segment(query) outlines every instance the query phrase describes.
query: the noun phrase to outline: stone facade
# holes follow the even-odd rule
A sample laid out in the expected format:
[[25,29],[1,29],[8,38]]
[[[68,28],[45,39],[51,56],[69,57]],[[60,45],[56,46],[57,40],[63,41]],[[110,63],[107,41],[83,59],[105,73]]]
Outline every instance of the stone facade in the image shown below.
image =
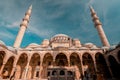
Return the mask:
[[[52,71],[58,71],[57,73],[60,77],[59,73],[60,71],[58,70],[64,70],[65,68],[68,72],[70,71],[74,73],[74,78],[77,80],[88,75],[89,73],[89,78],[93,79],[94,74],[95,76],[96,74],[98,78],[110,79],[108,78],[119,78],[118,73],[120,73],[119,69],[120,61],[120,47],[118,47],[110,51],[107,51],[106,48],[102,47],[97,47],[93,44],[91,43],[81,44],[79,40],[77,39],[73,39],[66,35],[62,34],[58,34],[50,39],[50,40],[45,39],[41,45],[33,43],[29,45],[25,48],[17,48],[7,47],[5,44],[1,43],[0,46],[0,72],[1,78],[6,79],[12,77],[14,77],[15,80],[20,79],[38,79],[36,78],[43,79],[47,79],[49,75],[47,74],[51,72],[51,76],[52,75]],[[76,46],[75,42],[76,40],[77,44]],[[114,65],[114,66],[111,65],[115,64]],[[115,71],[114,69],[115,67]],[[117,71],[116,69],[117,67]]]
[[93,21],[95,24],[102,41],[103,47],[99,47],[93,44],[94,43],[89,43],[81,44],[80,40],[78,39],[74,39],[64,34],[58,34],[54,36],[50,39],[46,39],[40,44],[32,43],[27,46],[28,47],[22,48],[19,47],[23,36],[26,29],[30,16],[32,7],[30,7],[25,16],[21,25],[20,30],[17,37],[15,41],[14,47],[6,46],[1,40],[0,43],[0,78],[3,79],[10,79],[19,80],[17,79],[26,80],[31,80],[31,79],[35,80],[37,79],[42,80],[46,79],[53,80],[78,80],[82,79],[101,80],[108,80],[113,79],[115,80],[120,79],[119,75],[120,73],[120,46],[115,47],[114,49],[110,50],[110,46],[108,41],[103,30],[98,18],[92,7],[91,9],[91,13],[94,20]]

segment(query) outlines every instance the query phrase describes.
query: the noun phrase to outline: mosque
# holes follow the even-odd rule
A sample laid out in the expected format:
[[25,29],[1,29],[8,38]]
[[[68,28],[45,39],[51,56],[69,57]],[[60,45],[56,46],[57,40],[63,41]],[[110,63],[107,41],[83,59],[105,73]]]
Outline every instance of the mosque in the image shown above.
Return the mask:
[[0,80],[50,80],[120,80],[120,44],[119,44],[115,47],[111,49],[111,47],[109,43],[102,27],[102,24],[99,19],[96,13],[92,7],[90,7],[91,16],[96,29],[103,45],[102,47],[99,47],[92,43],[88,43],[82,44],[79,39],[74,39],[67,35],[63,34],[57,34],[50,39],[44,39],[42,43],[40,44],[30,43],[27,47],[23,48],[20,47],[24,34],[27,28],[28,23],[30,19],[32,8],[32,6],[30,6],[25,15],[21,24],[20,23],[20,28],[17,36],[13,46],[13,47],[6,46],[4,42],[0,41]]

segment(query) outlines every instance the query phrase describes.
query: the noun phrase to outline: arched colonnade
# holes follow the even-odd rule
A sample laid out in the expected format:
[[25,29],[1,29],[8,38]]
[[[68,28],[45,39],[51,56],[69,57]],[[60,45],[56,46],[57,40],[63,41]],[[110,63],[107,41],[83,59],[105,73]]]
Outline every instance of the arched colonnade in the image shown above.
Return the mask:
[[[47,76],[47,70],[48,66],[68,66],[66,67],[76,66],[76,74],[79,75],[75,77],[78,78],[79,78],[83,76],[87,76],[89,73],[91,78],[92,77],[96,74],[100,77],[100,76],[105,78],[110,77],[111,74],[109,69],[107,67],[109,66],[106,62],[106,60],[104,56],[101,52],[83,52],[85,53],[77,52],[61,52],[53,53],[49,52],[41,53],[34,52],[36,53],[27,53],[23,52],[18,55],[14,55],[7,57],[6,57],[8,53],[3,52],[5,51],[0,51],[0,75],[5,79],[12,77],[15,77],[17,79],[23,79],[42,78],[46,78]],[[108,57],[109,64],[112,65],[113,62],[111,62],[111,56],[110,59]],[[110,68],[112,72],[112,67],[111,65]],[[118,53],[118,59],[120,55]],[[6,62],[3,60],[7,60]],[[116,60],[112,60],[113,61],[115,61]],[[108,73],[110,74],[107,74]]]

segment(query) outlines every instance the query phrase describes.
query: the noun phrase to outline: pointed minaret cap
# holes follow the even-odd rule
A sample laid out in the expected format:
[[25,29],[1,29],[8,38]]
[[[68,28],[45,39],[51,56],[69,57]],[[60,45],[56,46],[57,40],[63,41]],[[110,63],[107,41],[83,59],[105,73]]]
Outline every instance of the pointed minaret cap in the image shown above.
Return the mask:
[[27,13],[26,11],[26,16],[28,14],[30,17],[32,9],[32,5],[30,5],[30,8],[29,6]]
[[23,26],[27,28],[30,18],[32,10],[32,5],[30,5],[30,6],[25,14],[25,18],[24,16],[22,23],[21,22],[20,27]]
[[90,8],[92,19],[94,23],[95,27],[99,25],[103,25],[102,24],[99,19],[99,18],[96,13],[92,6],[89,6]]
[[32,9],[32,3],[29,8],[30,9]]
[[90,5],[89,7],[91,12],[94,13],[95,13],[95,12],[92,6]]

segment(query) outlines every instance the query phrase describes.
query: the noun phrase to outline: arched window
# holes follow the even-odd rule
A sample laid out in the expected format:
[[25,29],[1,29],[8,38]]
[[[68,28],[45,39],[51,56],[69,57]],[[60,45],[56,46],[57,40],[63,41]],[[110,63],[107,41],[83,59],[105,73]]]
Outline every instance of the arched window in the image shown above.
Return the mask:
[[48,71],[47,76],[50,76],[50,72],[49,73]]
[[60,75],[65,75],[65,73],[62,69],[60,72]]
[[53,71],[52,74],[53,75],[57,75],[57,71]]
[[36,77],[39,77],[39,71],[36,72]]
[[70,76],[74,74],[70,71],[69,71],[66,73]]

